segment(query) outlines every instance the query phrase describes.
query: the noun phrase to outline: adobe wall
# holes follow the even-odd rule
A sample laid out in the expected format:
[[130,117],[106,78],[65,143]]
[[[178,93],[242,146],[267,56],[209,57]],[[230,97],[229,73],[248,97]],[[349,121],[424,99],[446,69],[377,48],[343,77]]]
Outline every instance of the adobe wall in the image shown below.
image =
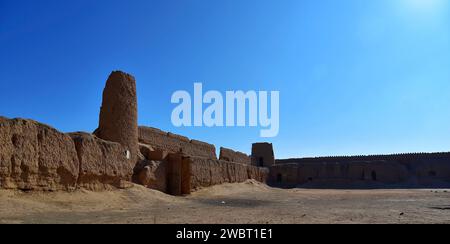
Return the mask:
[[95,190],[100,190],[111,187],[127,187],[133,181],[151,188],[177,195],[190,193],[191,189],[203,186],[210,186],[227,182],[241,182],[249,179],[253,179],[265,182],[269,170],[250,166],[250,159],[247,155],[228,149],[221,149],[221,160],[217,159],[215,146],[207,143],[148,127],[138,127],[137,122],[138,118],[136,84],[134,77],[121,71],[111,72],[105,86],[99,119],[99,126],[93,134],[79,132],[68,134],[61,133],[50,127],[34,121],[18,119],[12,120],[0,117],[0,188],[28,190],[72,190],[79,187]]
[[432,185],[436,182],[450,182],[450,156],[448,157],[438,157],[427,159],[422,159],[414,163],[410,163],[406,165],[416,174],[418,184],[427,185]]
[[239,163],[249,165],[251,164],[251,157],[241,152],[238,152],[231,149],[221,147],[220,150],[220,155],[219,159],[225,161]]
[[32,190],[46,190],[50,191],[61,190],[71,190],[76,188],[79,171],[79,162],[73,141],[70,137],[46,125],[31,120],[17,119],[8,119],[0,116],[0,188],[9,189]]
[[[173,195],[186,195],[200,188],[226,183],[232,183],[243,182],[249,179],[253,179],[262,182],[266,182],[269,171],[267,168],[260,168],[245,164],[202,157],[194,157],[180,153],[167,153],[160,149],[156,149],[152,146],[140,143],[141,154],[146,158],[136,166],[134,172],[135,177],[134,181],[149,188],[161,191]],[[156,184],[159,182],[165,182],[165,184]]]
[[133,170],[134,163],[131,163],[131,158],[127,158],[127,148],[118,143],[103,140],[91,134],[78,132],[69,134],[74,142],[80,164],[80,170],[77,182],[78,186],[91,190],[102,190],[107,189],[111,186],[122,188],[126,182],[131,182],[131,178]]
[[324,157],[302,158],[284,159],[280,159],[276,160],[276,164],[304,163],[311,162],[319,163],[324,162],[345,162],[368,161],[394,161],[403,162],[431,160],[448,159],[450,158],[450,152],[439,152],[437,153],[410,153],[402,154],[380,155],[374,155],[348,156],[338,156]]
[[165,132],[155,128],[141,126],[139,129],[139,142],[152,146],[156,149],[160,149],[166,151],[170,153],[181,153],[189,156],[202,157],[213,159],[217,159],[216,151],[215,146],[207,143],[195,140],[190,140],[189,138],[171,133]]
[[299,165],[295,163],[291,163],[293,164],[276,165],[269,168],[270,169],[269,173],[268,182],[269,185],[280,187],[295,187],[300,184],[299,175]]
[[139,170],[134,171],[136,172],[135,179],[133,179],[134,182],[144,186],[150,189],[156,190],[167,193],[168,191],[168,187],[167,183],[168,179],[167,173],[168,171],[168,161],[144,160],[139,163]]
[[235,163],[198,157],[192,157],[187,159],[190,165],[190,186],[192,191],[204,187],[209,187],[215,185],[226,183],[235,183],[244,182],[249,179],[253,179],[265,183],[267,179],[269,171],[267,168],[260,168],[249,165]]
[[[355,187],[375,187],[383,185],[401,185],[407,187],[423,187],[427,186],[434,187],[445,186],[450,184],[450,154],[444,153],[438,153],[436,154],[418,154],[396,155],[383,155],[379,157],[373,156],[339,157],[304,159],[277,160],[277,164],[270,169],[270,177],[269,182],[274,185],[286,186],[287,187],[302,186],[336,187],[340,186]],[[372,161],[359,161],[362,159],[370,160]]]
[[86,133],[64,134],[46,125],[31,120],[17,119],[8,119],[0,116],[0,188],[9,189],[54,191],[61,190],[73,190],[79,187],[94,190],[116,187],[122,188],[128,186],[131,179],[132,169],[130,162],[126,157],[125,148],[118,143],[108,142]]

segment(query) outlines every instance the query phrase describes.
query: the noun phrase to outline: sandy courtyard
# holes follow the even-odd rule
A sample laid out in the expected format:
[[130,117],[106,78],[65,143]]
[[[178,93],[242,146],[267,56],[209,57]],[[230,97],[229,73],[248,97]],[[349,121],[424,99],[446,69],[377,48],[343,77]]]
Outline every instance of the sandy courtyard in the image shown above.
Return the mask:
[[450,223],[450,191],[441,190],[314,190],[296,189],[286,190],[271,188],[256,182],[250,181],[240,184],[227,184],[201,190],[188,197],[174,197],[138,186],[129,189],[106,192],[97,192],[79,191],[72,193],[27,193],[16,191],[0,191],[0,223],[156,223],[225,223],[254,223],[258,224],[293,223]]

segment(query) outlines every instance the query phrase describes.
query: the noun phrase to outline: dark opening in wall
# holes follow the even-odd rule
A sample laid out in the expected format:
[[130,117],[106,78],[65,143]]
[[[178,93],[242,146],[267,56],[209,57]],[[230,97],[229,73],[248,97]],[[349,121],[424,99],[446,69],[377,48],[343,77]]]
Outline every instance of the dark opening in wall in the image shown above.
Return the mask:
[[277,174],[277,183],[282,183],[282,178],[283,180],[282,174]]
[[313,179],[314,178],[310,177],[309,176],[308,181],[313,181]]
[[434,171],[430,171],[429,174],[429,176],[434,177],[438,176],[436,175],[438,174]]
[[372,171],[371,176],[373,181],[377,181],[377,175],[375,171]]
[[262,157],[260,157],[258,161],[258,166],[260,167],[264,167],[264,158]]

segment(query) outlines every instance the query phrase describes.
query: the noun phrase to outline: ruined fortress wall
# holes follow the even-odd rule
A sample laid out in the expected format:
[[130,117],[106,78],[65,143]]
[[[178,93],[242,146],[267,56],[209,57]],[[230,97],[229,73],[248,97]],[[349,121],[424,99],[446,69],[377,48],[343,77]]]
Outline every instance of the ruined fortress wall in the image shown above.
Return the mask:
[[79,162],[72,138],[50,127],[31,120],[15,119],[8,119],[0,116],[0,188],[27,190],[64,190],[75,189],[79,171]]
[[87,133],[71,133],[70,135],[74,142],[80,164],[80,171],[77,184],[84,188],[92,190],[99,190],[108,189],[110,185],[118,188],[123,187],[124,181],[131,181],[133,167],[130,162],[132,158],[127,158],[126,148],[120,144],[103,140]]
[[199,157],[189,158],[190,166],[190,188],[193,190],[203,187],[207,187],[225,183],[233,183],[244,182],[249,179],[253,179],[265,183],[268,176],[268,169],[264,168],[258,168],[253,166],[225,161],[208,159]]
[[396,163],[384,161],[374,161],[372,162],[362,162],[340,163],[322,163],[324,164],[307,163],[299,165],[299,183],[305,183],[315,179],[324,180],[337,179],[355,181],[371,181],[392,184],[400,183],[408,180],[408,173],[405,167]]
[[436,158],[425,159],[421,159],[414,162],[410,162],[404,163],[414,174],[417,178],[417,182],[420,184],[424,184],[428,185],[436,181],[446,181],[450,182],[450,158],[434,157]]
[[78,187],[82,187],[91,190],[99,190],[114,187],[126,187],[125,181],[131,180],[132,166],[126,157],[125,148],[118,143],[108,142],[86,133],[64,134],[50,127],[31,120],[15,119],[7,119],[0,116],[0,188],[10,189],[54,191],[59,190],[72,190]]
[[[165,161],[150,161],[146,160],[141,162],[140,169],[138,173],[138,183],[152,189],[157,190],[174,195],[185,195],[204,187],[208,187],[225,183],[233,183],[244,182],[249,179],[253,179],[265,183],[267,179],[269,171],[267,168],[260,168],[248,165],[201,157],[187,157],[180,154],[169,154]],[[165,184],[160,184],[163,180]]]
[[440,152],[436,153],[412,153],[402,154],[380,155],[372,155],[350,156],[338,156],[324,157],[302,158],[284,159],[280,159],[276,160],[276,164],[304,163],[317,163],[330,162],[328,163],[337,162],[342,163],[347,162],[368,161],[391,161],[406,162],[419,161],[442,160],[446,160],[450,159],[450,152]]
[[190,140],[189,138],[171,133],[164,132],[160,130],[155,128],[145,127],[141,126],[139,129],[139,140],[140,142],[151,146],[157,149],[163,150],[172,153],[181,153],[185,155],[199,157],[204,157],[210,159],[217,159],[215,146],[207,143],[195,140]]
[[[201,141],[191,140],[186,137],[170,133],[164,132],[158,129],[146,127],[139,127],[139,137],[141,152],[148,160],[164,160],[166,165],[165,169],[166,189],[161,191],[174,195],[183,195],[202,187],[206,187],[226,183],[232,183],[243,182],[249,179],[253,179],[262,182],[266,182],[269,172],[268,168],[259,168],[251,165],[251,160],[249,156],[226,148],[221,148],[220,160],[216,159],[215,146]],[[154,169],[151,168],[139,167],[139,172],[134,172],[143,179],[138,182],[147,182],[148,176],[153,174]],[[154,189],[151,185],[147,187]]]
[[299,164],[293,163],[291,164],[277,165],[270,167],[270,171],[268,181],[269,184],[277,186],[291,187],[295,187],[300,184],[299,173]]
[[[414,186],[429,185],[438,185],[444,183],[450,183],[450,158],[446,156],[447,154],[440,153],[438,154],[422,154],[416,158],[410,156],[404,157],[397,156],[393,157],[371,157],[372,161],[350,161],[346,160],[342,162],[336,161],[336,157],[323,162],[308,159],[290,160],[281,164],[277,164],[271,168],[270,183],[277,185],[292,186],[315,183],[324,186],[334,187],[336,182],[344,183],[350,186],[355,186],[359,184],[397,184]],[[363,159],[360,157],[353,157],[353,159]],[[390,160],[379,160],[381,159],[392,159]]]
[[251,158],[247,155],[243,153],[239,152],[229,149],[221,147],[220,150],[220,158],[218,159],[225,161],[232,162],[249,165],[251,164]]
[[135,176],[134,182],[142,185],[150,189],[157,190],[163,192],[168,192],[167,187],[168,189],[168,178],[167,174],[168,170],[168,163],[166,160],[162,161],[156,160],[145,160],[141,161],[137,167],[138,169]]

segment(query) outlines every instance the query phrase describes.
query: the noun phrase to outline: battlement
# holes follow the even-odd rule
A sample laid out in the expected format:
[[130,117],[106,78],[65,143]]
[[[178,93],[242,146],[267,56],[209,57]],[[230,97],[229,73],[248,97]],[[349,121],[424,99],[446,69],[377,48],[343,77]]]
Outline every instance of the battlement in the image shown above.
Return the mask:
[[394,161],[411,160],[419,160],[428,159],[445,158],[450,157],[450,152],[441,152],[427,153],[424,152],[420,153],[402,153],[398,154],[376,155],[367,155],[345,156],[340,156],[318,157],[294,158],[288,159],[284,159],[276,160],[276,164],[286,164],[308,162],[340,162],[363,161],[391,161],[396,160]]

